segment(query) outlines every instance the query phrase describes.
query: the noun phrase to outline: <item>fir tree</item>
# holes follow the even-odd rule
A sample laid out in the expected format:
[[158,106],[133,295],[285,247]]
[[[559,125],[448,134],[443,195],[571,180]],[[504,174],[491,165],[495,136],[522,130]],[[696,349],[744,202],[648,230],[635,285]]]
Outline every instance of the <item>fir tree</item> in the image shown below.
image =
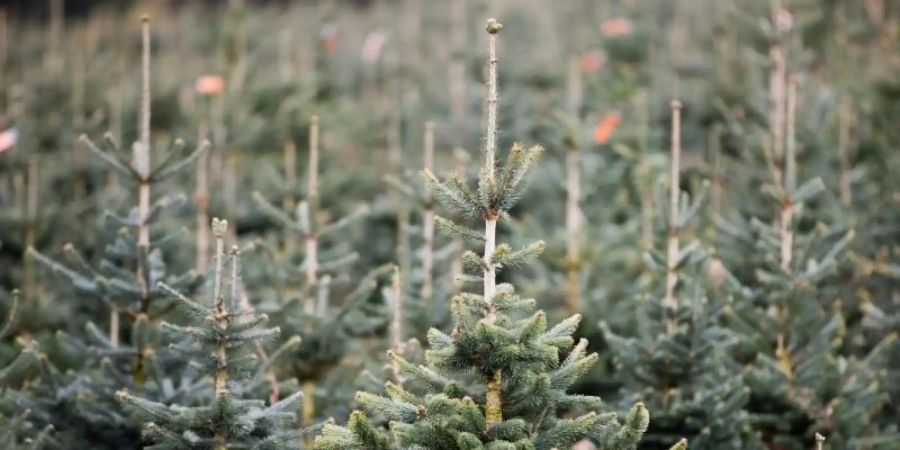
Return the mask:
[[[731,251],[759,255],[750,265],[741,257],[743,263],[753,268],[752,278],[744,280],[733,309],[724,311],[728,326],[736,331],[739,337],[738,354],[745,363],[745,378],[751,393],[747,408],[765,444],[779,448],[794,449],[807,448],[817,432],[827,436],[830,444],[842,448],[889,448],[897,433],[889,428],[883,428],[873,419],[888,402],[889,396],[879,389],[885,375],[878,370],[883,353],[896,341],[896,334],[881,335],[862,355],[848,353],[847,331],[848,323],[839,298],[841,287],[835,276],[846,261],[846,250],[856,233],[840,224],[826,224],[816,219],[812,203],[826,191],[825,183],[818,176],[802,183],[798,180],[796,129],[798,108],[797,76],[786,78],[784,95],[772,97],[784,104],[784,131],[781,158],[774,154],[772,141],[763,141],[762,148],[769,180],[764,191],[775,211],[771,225],[753,217],[749,220],[738,217],[719,220],[722,237],[730,242]],[[738,265],[732,254],[726,264]]]
[[[253,198],[263,213],[283,228],[283,242],[302,241],[302,245],[287,244],[282,250],[269,248],[269,253],[276,256],[276,284],[283,287],[278,301],[269,306],[275,320],[289,331],[303,337],[303,342],[295,352],[290,363],[295,376],[303,384],[305,399],[302,419],[305,424],[310,425],[321,411],[314,404],[318,383],[339,363],[348,350],[348,327],[344,323],[347,316],[356,312],[377,288],[379,279],[389,270],[389,266],[379,266],[372,270],[349,292],[339,290],[336,285],[349,282],[348,269],[358,258],[358,253],[347,248],[347,242],[337,239],[339,235],[367,215],[368,207],[360,206],[352,213],[329,223],[322,223],[319,190],[319,147],[320,125],[318,116],[312,116],[309,128],[309,151],[306,198],[296,204],[293,214],[285,212],[270,202],[259,192],[253,193]],[[357,314],[355,324],[359,328],[371,328],[383,321],[380,313],[374,319]],[[332,292],[344,293],[338,300]],[[376,322],[367,327],[363,322]],[[300,263],[296,265],[292,262],[299,259]]]
[[[567,389],[598,359],[596,354],[587,355],[584,339],[576,345],[572,336],[581,320],[578,314],[549,329],[544,311],[533,312],[535,301],[519,297],[510,284],[497,284],[496,277],[499,270],[518,265],[544,250],[542,241],[514,251],[508,244],[496,244],[497,223],[523,195],[529,174],[541,154],[541,147],[526,148],[516,143],[502,166],[496,166],[497,92],[496,38],[503,25],[492,18],[486,23],[490,41],[487,110],[487,137],[476,192],[458,174],[441,181],[427,169],[423,172],[435,195],[444,204],[471,219],[483,219],[484,233],[438,217],[437,225],[448,232],[484,246],[482,256],[470,251],[463,256],[467,269],[479,275],[467,275],[469,280],[483,283],[482,294],[462,293],[452,300],[453,331],[448,334],[432,328],[428,334],[427,365],[415,366],[397,354],[389,353],[408,381],[408,385],[387,384],[387,397],[359,391],[356,399],[370,412],[386,416],[391,422],[389,434],[377,429],[362,411],[353,412],[347,427],[326,426],[323,435],[316,439],[316,449],[378,449],[399,448],[456,449],[503,448],[540,449],[563,448],[586,436],[599,440],[608,449],[633,449],[646,428],[650,416],[642,404],[635,405],[621,426],[613,415],[599,415],[594,411],[562,419],[565,411],[599,407],[599,397],[566,394]],[[569,350],[567,357],[560,362],[560,352]]]
[[754,448],[755,441],[749,430],[749,417],[743,409],[749,395],[740,374],[740,365],[729,356],[737,339],[733,333],[719,325],[723,309],[730,305],[713,290],[713,298],[707,297],[706,287],[716,283],[707,283],[706,270],[713,260],[696,240],[681,248],[680,237],[700,208],[706,186],[692,202],[680,189],[681,167],[681,103],[673,100],[669,192],[669,216],[667,221],[665,262],[657,262],[661,257],[650,251],[645,258],[661,274],[657,279],[662,282],[661,303],[650,303],[660,289],[645,298],[633,299],[641,304],[635,307],[637,327],[615,332],[605,323],[601,324],[605,338],[625,382],[624,397],[626,404],[638,400],[645,402],[655,413],[654,421],[643,441],[654,448],[667,448],[675,433],[684,433],[693,449]]
[[[70,358],[76,361],[79,372],[60,371],[35,342],[25,340],[25,352],[18,357],[38,363],[13,365],[0,382],[4,386],[13,388],[5,400],[9,405],[28,400],[35,423],[53,424],[68,439],[100,439],[103,445],[134,434],[135,426],[115,406],[114,391],[127,386],[162,399],[180,394],[177,389],[165,389],[161,381],[145,387],[147,378],[160,375],[163,366],[174,362],[160,360],[153,346],[154,337],[150,323],[168,311],[162,304],[167,294],[156,286],[160,280],[188,293],[200,285],[200,277],[192,271],[181,274],[172,274],[163,253],[168,244],[180,237],[180,233],[162,234],[154,227],[166,211],[184,202],[182,195],[165,196],[151,204],[151,186],[178,174],[204,152],[205,145],[186,155],[181,151],[184,144],[178,141],[170,154],[155,167],[151,167],[150,128],[150,37],[149,20],[146,16],[142,18],[142,93],[139,140],[134,143],[131,161],[120,150],[108,134],[103,149],[83,136],[81,141],[113,169],[137,186],[137,206],[126,217],[108,211],[104,227],[113,238],[99,264],[94,266],[70,243],[64,247],[66,262],[59,262],[30,247],[30,256],[69,281],[78,298],[88,298],[92,309],[105,309],[109,314],[109,329],[104,332],[90,320],[84,327],[85,336],[73,336],[63,330],[57,331],[57,340]],[[121,343],[120,312],[131,321],[125,325],[131,338]]]
[[[155,444],[151,448],[165,449],[200,448],[218,449],[235,448],[271,449],[295,448],[300,434],[294,427],[295,415],[292,411],[303,393],[297,392],[267,407],[265,401],[246,397],[250,392],[249,385],[241,380],[254,373],[253,379],[261,380],[268,368],[257,360],[256,346],[259,342],[271,339],[280,333],[279,328],[264,328],[267,316],[247,308],[240,284],[239,265],[239,250],[234,246],[230,252],[230,275],[226,286],[225,237],[228,223],[214,218],[212,225],[215,244],[213,285],[209,305],[194,301],[163,283],[159,287],[174,297],[189,312],[190,325],[177,325],[162,321],[161,328],[174,337],[172,349],[184,356],[196,370],[212,379],[211,398],[199,405],[177,404],[168,405],[132,395],[123,389],[116,394],[119,400],[150,420],[144,427],[145,436]],[[299,338],[292,338],[276,353],[281,353],[299,344]]]

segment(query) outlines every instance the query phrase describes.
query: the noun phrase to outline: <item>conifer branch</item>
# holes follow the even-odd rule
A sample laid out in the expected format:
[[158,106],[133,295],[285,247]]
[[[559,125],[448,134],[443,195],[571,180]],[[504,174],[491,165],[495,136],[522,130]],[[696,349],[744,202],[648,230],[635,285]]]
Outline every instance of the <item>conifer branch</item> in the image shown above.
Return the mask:
[[[452,283],[455,290],[460,288],[459,284],[456,280],[463,274],[462,256],[465,250],[463,240],[468,239],[479,242],[483,241],[483,236],[475,230],[460,226],[451,221],[435,216],[437,226],[445,232],[454,236],[452,244],[455,256],[452,260],[450,271]],[[465,173],[465,164],[468,158],[468,154],[460,148],[456,148],[454,151],[455,169],[455,173],[462,177]],[[462,3],[465,0],[455,0]]]

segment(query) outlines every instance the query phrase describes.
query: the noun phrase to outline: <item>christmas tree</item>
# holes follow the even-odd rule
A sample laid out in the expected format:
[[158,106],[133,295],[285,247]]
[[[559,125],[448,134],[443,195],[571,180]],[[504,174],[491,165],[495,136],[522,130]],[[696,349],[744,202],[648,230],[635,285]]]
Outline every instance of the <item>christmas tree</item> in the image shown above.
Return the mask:
[[[457,175],[441,181],[427,169],[423,172],[438,200],[467,218],[484,220],[484,233],[439,217],[436,224],[449,233],[483,245],[483,255],[468,250],[463,257],[466,268],[475,273],[466,279],[483,283],[483,293],[463,293],[453,298],[451,308],[455,328],[448,334],[432,328],[428,334],[427,365],[414,366],[401,356],[390,353],[410,386],[387,384],[387,397],[358,392],[357,399],[367,411],[387,417],[391,421],[389,433],[374,427],[361,410],[352,414],[347,428],[329,425],[315,443],[317,449],[359,448],[365,449],[410,448],[456,449],[495,448],[521,448],[548,449],[569,446],[587,436],[598,440],[608,449],[634,448],[647,426],[649,415],[643,404],[636,404],[621,425],[613,415],[597,415],[600,398],[567,394],[567,390],[598,359],[596,354],[586,354],[586,340],[575,345],[573,335],[581,319],[577,314],[549,329],[544,311],[534,311],[534,300],[519,297],[510,284],[497,284],[497,274],[502,269],[515,266],[540,253],[545,245],[540,241],[519,250],[497,242],[497,225],[522,196],[530,173],[540,156],[541,148],[515,145],[501,167],[496,165],[497,93],[497,64],[496,39],[503,25],[491,18],[486,27],[490,39],[487,105],[487,133],[482,166],[475,192]],[[565,411],[590,410],[569,418],[560,417]],[[567,358],[560,360],[560,352],[568,351]]]

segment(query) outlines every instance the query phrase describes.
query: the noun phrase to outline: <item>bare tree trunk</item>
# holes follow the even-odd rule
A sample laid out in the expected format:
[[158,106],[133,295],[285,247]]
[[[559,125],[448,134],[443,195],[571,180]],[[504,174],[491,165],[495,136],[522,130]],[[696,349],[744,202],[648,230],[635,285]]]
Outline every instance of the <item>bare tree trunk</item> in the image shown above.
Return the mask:
[[[296,188],[296,145],[293,139],[287,138],[283,145],[283,158],[285,182],[285,194],[282,203],[285,210],[293,213],[296,205],[296,200],[294,197],[294,192]],[[283,250],[286,255],[290,255],[296,250],[296,244],[293,233],[285,233],[283,245]]]
[[[138,196],[138,223],[137,258],[137,268],[136,273],[141,290],[139,301],[139,315],[145,317],[150,305],[150,284],[149,261],[150,235],[147,221],[149,217],[150,207],[150,166],[151,162],[150,151],[150,38],[149,17],[145,15],[141,18],[142,24],[142,83],[140,112],[138,121],[139,129],[139,141],[133,145],[133,154],[132,165],[139,177]],[[144,340],[140,340],[135,351],[133,370],[133,376],[136,383],[141,384],[145,381],[144,370]]]
[[796,187],[795,133],[796,95],[796,81],[792,78],[789,83],[787,94],[787,137],[784,176],[785,183],[783,191],[784,196],[781,207],[780,230],[780,242],[781,268],[786,272],[790,272],[790,265],[792,258],[793,239],[792,220],[794,209],[792,194]]
[[[209,196],[209,189],[208,185],[209,181],[208,153],[204,152],[200,157],[196,169],[196,178],[195,201],[197,210],[196,213],[196,255],[195,268],[198,273],[205,274],[208,268],[209,238],[209,214],[208,210]],[[198,134],[200,143],[207,138],[206,126],[201,125],[201,129]]]
[[852,168],[850,160],[850,132],[853,122],[853,108],[850,100],[843,98],[839,105],[838,126],[838,153],[840,169],[839,179],[840,187],[840,200],[842,205],[846,207],[850,207],[852,200],[852,195],[850,175]]
[[678,306],[675,290],[678,278],[677,271],[677,261],[679,253],[679,227],[680,169],[681,147],[680,143],[681,123],[681,103],[676,100],[671,103],[672,116],[670,178],[670,204],[669,223],[667,243],[666,290],[664,304],[668,317],[668,331],[673,333],[677,325],[676,318]]
[[[567,285],[566,292],[569,308],[573,313],[581,310],[581,291],[580,287],[581,269],[580,251],[581,247],[581,218],[580,203],[581,181],[581,152],[580,143],[577,135],[571,137],[571,144],[566,156],[566,188],[567,196],[566,200],[565,221],[567,244]],[[568,97],[567,101],[569,113],[576,122],[580,122],[579,111],[582,100],[582,82],[576,57],[572,57],[569,64]]]
[[[422,263],[423,278],[420,291],[420,298],[422,303],[423,309],[427,314],[433,294],[433,278],[435,219],[435,212],[433,207],[433,203],[430,193],[426,192],[426,198],[423,210],[422,226],[423,232],[423,240]],[[429,171],[434,171],[434,123],[430,121],[425,123],[424,148],[424,168]]]
[[[488,19],[486,30],[489,34],[489,57],[486,140],[485,151],[485,166],[483,170],[488,183],[493,183],[495,178],[495,164],[497,113],[497,56],[496,49],[497,35],[503,26],[494,19]],[[486,322],[493,323],[496,319],[496,309],[493,300],[496,290],[496,273],[495,266],[492,260],[496,245],[496,230],[499,214],[495,211],[489,211],[485,219],[485,238],[484,255],[485,267],[483,275],[483,297],[487,305]],[[502,421],[502,375],[500,370],[496,370],[486,379],[486,394],[485,415],[487,428]]]
[[[227,234],[227,221],[221,221],[214,219],[212,226],[216,243],[215,258],[215,275],[213,289],[214,304],[218,327],[222,330],[228,329],[228,316],[224,296],[222,292],[223,263],[224,253],[224,240]],[[216,345],[215,356],[217,361],[214,379],[214,393],[216,401],[220,401],[229,395],[226,344],[225,340],[219,339]],[[218,430],[213,434],[217,449],[226,449],[225,436]],[[233,282],[232,291],[236,288]]]
[[36,156],[29,157],[27,176],[27,199],[25,205],[25,250],[22,255],[24,270],[25,283],[24,290],[24,297],[27,302],[37,298],[34,268],[30,258],[27,257],[28,249],[32,248],[36,245],[38,194],[38,164]]

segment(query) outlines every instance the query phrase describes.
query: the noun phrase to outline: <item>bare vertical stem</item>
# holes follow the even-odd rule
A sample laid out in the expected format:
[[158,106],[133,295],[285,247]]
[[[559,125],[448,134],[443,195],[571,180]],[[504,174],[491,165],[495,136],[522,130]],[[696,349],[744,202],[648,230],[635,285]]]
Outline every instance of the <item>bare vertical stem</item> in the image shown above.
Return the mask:
[[[215,316],[220,331],[228,328],[229,316],[222,290],[223,286],[224,240],[227,233],[227,220],[212,219],[212,232],[216,242],[214,259],[215,271],[213,289],[213,297]],[[216,360],[216,369],[214,377],[214,392],[216,400],[222,400],[229,394],[228,383],[227,356],[227,342],[220,338],[216,344],[215,354]],[[218,430],[214,436],[218,448],[225,449],[225,437]]]
[[[196,169],[196,177],[195,200],[197,209],[196,214],[196,258],[195,267],[198,273],[205,274],[208,267],[209,229],[208,225],[209,221],[209,213],[208,209],[209,197],[209,178],[208,153],[204,152],[200,157]],[[207,131],[205,125],[201,125],[201,128],[198,134],[200,143],[206,138]]]
[[[307,200],[300,205],[306,205],[309,209],[310,224],[313,228],[305,240],[305,272],[307,286],[313,286],[317,283],[318,261],[318,243],[314,224],[318,201],[318,181],[319,141],[319,116],[313,116],[310,121],[308,179]],[[316,384],[315,380],[309,379],[303,382],[304,401],[302,405],[302,418],[304,424],[311,424],[315,417],[315,405],[314,400]],[[308,314],[313,314],[315,310],[315,298],[311,295],[306,301],[304,308]]]
[[[402,276],[409,273],[411,263],[409,242],[407,232],[409,221],[409,209],[396,193],[392,193],[394,203],[397,205],[397,212],[396,249],[399,269]],[[388,128],[387,141],[389,156],[396,175],[402,175],[404,171],[402,149],[402,122],[400,114],[400,104],[391,109]]]
[[245,4],[244,0],[230,0],[230,7],[234,16],[238,18],[235,27],[233,36],[234,40],[234,59],[230,67],[229,88],[232,92],[240,92],[243,86],[246,70],[247,36],[244,27],[244,22],[241,16],[244,12]]
[[[72,59],[72,100],[71,104],[73,113],[72,120],[73,129],[80,131],[85,127],[86,116],[85,109],[86,73],[85,60],[86,56],[84,51],[78,50]],[[84,169],[85,165],[85,149],[79,145],[72,148],[72,166],[76,172]],[[73,197],[79,201],[83,199],[87,196],[87,187],[82,179],[74,178],[74,187]]]
[[27,198],[25,205],[25,250],[22,255],[24,267],[25,284],[24,289],[24,297],[26,301],[36,298],[36,289],[34,269],[30,258],[27,257],[28,249],[34,247],[36,242],[36,237],[38,194],[38,163],[36,157],[33,156],[29,158],[26,184]]
[[851,102],[844,97],[840,103],[838,115],[838,153],[840,168],[839,180],[840,186],[840,201],[845,207],[850,206],[852,199],[850,176],[851,167],[849,151],[850,139],[850,131],[853,119],[853,111]]
[[785,83],[786,72],[785,55],[782,33],[779,27],[778,15],[781,8],[781,0],[770,0],[772,29],[775,34],[769,48],[770,64],[769,114],[770,126],[771,149],[776,165],[780,165],[780,161],[783,156],[784,147]]
[[63,29],[64,11],[64,7],[63,0],[50,0],[50,23],[47,50],[45,57],[45,63],[49,69],[55,72],[61,69],[61,48],[60,50]]
[[[420,297],[425,311],[427,311],[433,294],[433,261],[435,225],[435,214],[432,199],[430,193],[426,191],[426,197],[423,212],[423,240],[422,263],[423,279],[420,291]],[[434,123],[429,121],[425,124],[424,147],[424,165],[426,170],[430,171],[434,171]]]
[[240,156],[237,148],[231,148],[227,155],[226,164],[226,172],[224,188],[224,198],[226,217],[235,224],[229,228],[229,235],[232,240],[236,237],[237,229],[237,196],[240,173],[238,169]]
[[785,272],[789,272],[792,255],[793,241],[792,220],[794,209],[792,194],[796,187],[795,125],[796,103],[796,80],[792,77],[789,82],[787,93],[787,138],[785,159],[783,199],[782,198],[780,225],[780,239],[781,267]]
[[[566,157],[566,188],[567,196],[566,200],[565,221],[567,241],[567,297],[570,310],[574,312],[580,311],[581,296],[580,287],[581,264],[579,253],[581,246],[581,219],[580,202],[581,180],[581,151],[578,136],[571,136],[571,144]],[[567,100],[569,112],[573,119],[578,121],[582,94],[582,82],[578,65],[577,59],[572,57],[569,65],[568,96]]]
[[150,38],[149,17],[145,15],[141,18],[142,24],[142,86],[141,103],[139,119],[139,142],[134,145],[133,164],[135,170],[140,177],[138,191],[138,240],[137,244],[139,257],[138,270],[138,278],[141,284],[141,312],[146,312],[149,300],[149,275],[145,266],[150,244],[150,234],[147,222],[150,210],[150,113]]
[[721,152],[722,148],[721,141],[721,135],[722,131],[721,124],[717,123],[711,127],[709,134],[709,139],[708,143],[711,152],[712,166],[712,174],[713,180],[710,197],[710,203],[711,209],[714,215],[720,214],[723,194],[722,162]]
[[669,333],[675,330],[676,325],[675,316],[678,306],[675,290],[678,278],[676,268],[679,251],[679,226],[680,170],[681,148],[680,140],[681,126],[681,104],[677,99],[671,102],[672,115],[670,177],[670,200],[669,225],[667,239],[666,292],[664,302],[664,306],[669,317],[668,324]]
[[495,162],[495,157],[497,141],[497,100],[498,102],[497,67],[498,61],[496,48],[497,42],[497,35],[503,26],[495,19],[489,19],[486,26],[489,37],[488,73],[487,116],[487,124],[485,144],[485,165],[484,169],[489,180],[494,180]]
[[487,217],[485,221],[485,235],[484,258],[486,264],[483,273],[483,293],[484,299],[488,307],[488,311],[485,318],[489,323],[493,323],[496,318],[496,311],[493,302],[493,298],[496,292],[496,268],[492,260],[496,245],[496,229],[499,216],[496,213]]
[[310,125],[309,136],[309,153],[308,182],[308,188],[307,199],[312,203],[318,200],[318,176],[319,154],[319,139],[320,135],[319,120],[319,116],[312,116]]
[[819,433],[815,433],[816,450],[823,450],[824,448],[824,444],[826,440],[825,436]]
[[[296,188],[296,153],[297,155],[296,145],[293,139],[287,138],[283,145],[283,159],[285,183],[285,194],[282,201],[283,208],[288,211],[293,211],[296,206],[296,200],[294,196],[294,192]],[[293,233],[285,233],[283,245],[285,254],[289,255],[294,252],[296,244]]]
[[[640,185],[641,211],[641,245],[644,250],[649,250],[653,248],[654,244],[654,231],[653,227],[654,207],[653,184],[650,180],[650,173],[651,169],[649,160],[646,156],[642,156],[638,164],[637,171],[637,176]],[[649,107],[647,99],[648,96],[645,90],[638,91],[636,102],[640,117],[641,130],[639,139],[641,152],[645,154],[649,152]]]
[[[796,186],[795,120],[796,116],[796,81],[792,76],[787,91],[787,140],[783,179],[784,183],[782,190],[783,194],[779,224],[780,238],[780,266],[786,273],[790,273],[790,264],[792,259],[793,239],[792,221],[794,210],[792,194]],[[775,353],[782,370],[789,378],[793,375],[793,365],[790,352],[785,343],[787,331],[786,317],[786,309],[779,304],[775,310],[776,317],[781,323],[781,332],[778,334]]]
[[120,322],[119,313],[117,309],[111,309],[110,316],[109,335],[112,348],[118,348],[119,344]]
[[[495,175],[495,162],[497,115],[497,68],[496,37],[503,26],[495,19],[488,19],[486,29],[489,35],[489,61],[486,144],[485,151],[485,165],[482,176],[486,178],[489,183],[493,183]],[[496,319],[496,308],[493,301],[496,290],[496,268],[492,260],[496,245],[496,229],[499,216],[498,211],[488,211],[485,220],[485,238],[484,255],[485,267],[483,275],[483,296],[487,306],[487,312],[484,320],[489,323],[493,323]],[[485,414],[487,426],[491,426],[502,421],[502,374],[500,370],[495,370],[486,380],[486,395]]]
[[[318,116],[311,117],[309,141],[308,183],[306,204],[309,209],[310,223],[314,224],[318,201],[318,180],[319,142],[319,120]],[[306,261],[305,272],[307,285],[312,286],[317,282],[318,260],[318,244],[315,226],[312,225],[313,229],[305,238]],[[306,311],[311,314],[314,310],[314,299],[310,296],[305,306]]]
[[141,99],[139,121],[139,143],[143,147],[139,153],[135,155],[135,167],[145,178],[149,169],[150,124],[151,112],[151,98],[150,75],[151,68],[150,39],[150,31],[149,16],[145,15],[141,17],[142,27],[142,72]]
[[391,328],[391,339],[393,343],[392,347],[398,351],[401,349],[404,341],[403,330],[403,322],[404,318],[403,309],[403,291],[401,275],[399,267],[395,266],[393,269],[392,282],[393,304],[391,305],[393,309]]

